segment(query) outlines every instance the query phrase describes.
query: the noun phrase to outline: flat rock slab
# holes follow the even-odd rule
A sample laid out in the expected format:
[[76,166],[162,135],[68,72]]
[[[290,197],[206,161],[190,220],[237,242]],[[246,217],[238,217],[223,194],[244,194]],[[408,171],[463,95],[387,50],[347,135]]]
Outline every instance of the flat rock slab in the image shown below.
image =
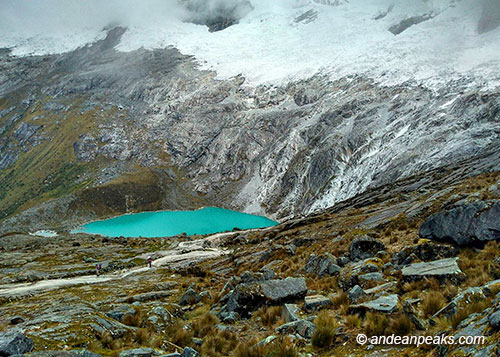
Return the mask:
[[360,311],[373,311],[387,313],[391,313],[397,311],[398,307],[398,303],[399,299],[397,294],[391,294],[393,295],[382,296],[374,300],[369,301],[359,304],[350,306],[349,311],[353,313]]
[[310,312],[322,309],[331,306],[332,304],[329,298],[326,297],[321,295],[313,295],[311,296],[306,296],[305,299],[304,310]]
[[417,279],[426,277],[445,278],[449,278],[453,279],[460,278],[464,275],[463,274],[458,265],[458,258],[448,258],[429,262],[415,263],[410,265],[403,268],[402,271],[403,278],[410,279]]

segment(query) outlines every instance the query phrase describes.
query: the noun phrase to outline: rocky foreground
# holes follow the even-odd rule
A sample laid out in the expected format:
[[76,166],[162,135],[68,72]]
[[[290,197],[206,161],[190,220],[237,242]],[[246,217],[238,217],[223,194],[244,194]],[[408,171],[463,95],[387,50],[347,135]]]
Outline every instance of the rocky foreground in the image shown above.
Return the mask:
[[[493,153],[374,189],[316,214],[294,219],[264,230],[239,231],[207,236],[144,239],[106,238],[83,234],[73,235],[61,231],[58,237],[36,237],[17,231],[6,232],[0,239],[0,355],[69,356],[117,355],[124,356],[180,355],[185,356],[300,356],[373,355],[494,356],[500,353],[500,181],[498,153]],[[400,336],[485,336],[480,344],[399,345],[359,345],[355,339],[360,332],[369,336],[396,334]],[[103,266],[102,276],[95,277],[94,266],[99,261]],[[145,265],[148,254],[154,258],[152,269]]]

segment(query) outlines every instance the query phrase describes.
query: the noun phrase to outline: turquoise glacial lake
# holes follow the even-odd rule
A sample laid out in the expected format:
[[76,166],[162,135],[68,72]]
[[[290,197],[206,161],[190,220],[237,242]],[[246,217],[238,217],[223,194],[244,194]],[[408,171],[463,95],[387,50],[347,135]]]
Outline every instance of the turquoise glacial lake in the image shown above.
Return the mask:
[[134,214],[128,214],[101,221],[97,221],[87,224],[71,232],[76,233],[82,232],[101,235],[109,237],[164,237],[177,235],[183,233],[188,235],[201,234],[209,234],[233,230],[234,228],[245,229],[262,228],[277,225],[276,222],[265,217],[237,212],[219,208],[210,207],[192,211],[168,211],[146,212]]

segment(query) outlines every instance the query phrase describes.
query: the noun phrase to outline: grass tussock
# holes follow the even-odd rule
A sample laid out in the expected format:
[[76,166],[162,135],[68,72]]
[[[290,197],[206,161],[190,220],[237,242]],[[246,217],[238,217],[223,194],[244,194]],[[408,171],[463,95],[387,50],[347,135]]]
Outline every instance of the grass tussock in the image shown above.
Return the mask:
[[263,347],[259,346],[255,346],[258,341],[256,338],[254,338],[250,340],[240,341],[231,355],[231,356],[236,357],[260,357],[264,355],[264,351]]
[[282,306],[264,306],[255,312],[254,316],[257,318],[260,318],[262,325],[266,327],[275,327],[278,323],[282,322],[281,320]]
[[222,331],[217,330],[213,330],[211,333],[203,338],[203,343],[201,347],[201,356],[207,356],[220,357],[229,355],[237,346],[239,342],[238,336],[231,332],[226,330]]
[[359,329],[362,325],[363,321],[359,314],[353,314],[351,315],[347,315],[345,319],[344,326],[349,329]]
[[346,314],[350,303],[349,298],[347,293],[343,291],[340,292],[336,294],[335,294],[331,297],[331,301],[332,303],[334,308],[344,315]]
[[438,291],[433,291],[431,290],[425,295],[420,304],[422,311],[427,318],[433,315],[443,307],[446,303],[446,299],[442,292]]
[[405,314],[402,314],[392,318],[391,319],[389,323],[388,330],[389,335],[390,334],[394,334],[399,336],[403,336],[407,335],[411,332],[412,326],[411,320],[409,316]]
[[451,317],[450,322],[452,328],[457,329],[461,322],[468,318],[470,315],[484,311],[487,308],[491,306],[491,299],[488,298],[484,299],[474,295],[468,303],[463,303],[461,307],[457,310],[456,314]]
[[336,331],[338,327],[338,323],[332,314],[329,311],[325,310],[321,311],[315,321],[316,329],[313,335],[311,340],[311,344],[316,347],[321,349],[330,347],[334,343],[336,336]]
[[386,334],[390,321],[386,315],[381,313],[377,313],[367,312],[365,316],[365,320],[363,324],[363,330],[367,336],[378,336]]
[[207,312],[199,317],[193,321],[191,325],[191,329],[195,337],[201,338],[207,335],[215,330],[215,326],[219,321],[216,316],[212,314]]
[[263,352],[265,352],[260,356],[271,357],[297,357],[299,356],[297,348],[293,342],[289,337],[285,337],[281,336],[276,339],[265,347]]

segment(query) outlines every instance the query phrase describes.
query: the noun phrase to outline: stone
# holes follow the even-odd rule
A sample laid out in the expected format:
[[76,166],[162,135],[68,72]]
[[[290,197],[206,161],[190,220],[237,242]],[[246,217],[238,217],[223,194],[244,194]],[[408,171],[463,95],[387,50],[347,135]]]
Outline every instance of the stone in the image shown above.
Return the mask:
[[379,267],[375,264],[371,263],[367,263],[361,267],[361,271],[365,273],[379,272]]
[[127,350],[120,352],[118,356],[121,357],[150,357],[154,354],[154,350],[151,348],[140,348],[136,349]]
[[223,323],[227,323],[232,324],[236,322],[239,318],[239,314],[237,312],[231,311],[230,312],[226,311],[220,311],[218,315],[220,319]]
[[348,296],[351,303],[354,303],[358,301],[367,295],[363,289],[358,285],[356,285],[348,291]]
[[417,245],[406,247],[393,255],[392,262],[395,266],[409,265],[414,260],[419,259],[423,261],[430,261],[445,258],[451,258],[457,256],[459,252],[458,248],[454,246],[445,244],[440,244],[424,239],[422,239]]
[[129,306],[125,305],[113,308],[110,312],[106,312],[106,316],[118,321],[122,321],[123,317],[128,314],[130,315],[134,315],[135,313],[135,309]]
[[351,305],[349,308],[349,312],[356,312],[366,310],[385,313],[392,313],[398,310],[398,303],[399,299],[397,294],[391,294],[393,295],[382,296],[374,300],[369,301],[356,305]]
[[260,284],[263,294],[270,303],[277,303],[302,299],[306,296],[307,290],[305,278],[299,278],[287,277],[286,279],[276,280],[271,280],[265,281]]
[[337,263],[340,267],[344,267],[345,266],[350,262],[350,259],[348,257],[342,256],[337,259]]
[[179,305],[192,305],[196,303],[197,303],[198,295],[194,289],[190,287],[184,292],[179,301]]
[[500,330],[500,310],[497,310],[497,311],[493,313],[489,316],[488,321],[491,327],[497,330]]
[[362,274],[358,275],[358,280],[359,284],[363,285],[370,282],[380,282],[385,281],[385,279],[382,273],[374,272],[375,273],[370,273]]
[[334,275],[338,273],[341,269],[336,263],[336,259],[332,254],[327,253],[322,255],[316,256],[315,254],[311,254],[308,258],[306,265],[304,269],[306,273],[315,275],[321,277],[328,275]]
[[366,259],[375,256],[377,252],[386,249],[383,243],[371,237],[366,235],[359,237],[355,238],[349,247],[350,260],[355,261]]
[[311,312],[315,311],[331,306],[332,303],[331,303],[330,299],[324,296],[320,295],[313,295],[311,296],[306,296],[305,299],[304,310],[307,312]]
[[9,356],[19,354],[23,354],[31,352],[33,349],[34,344],[32,339],[25,336],[18,330],[11,330],[4,333],[0,333],[0,356]]
[[488,201],[478,201],[469,203],[465,203],[449,210],[445,210],[434,214],[425,221],[420,228],[419,233],[420,237],[441,241],[451,241],[460,246],[471,246],[492,240],[496,240],[500,239],[500,200],[490,200]]
[[376,294],[382,291],[384,291],[391,288],[392,287],[397,285],[398,284],[394,281],[390,281],[390,282],[384,284],[378,285],[374,287],[369,289],[365,289],[364,292],[368,295]]
[[415,263],[403,268],[402,271],[403,278],[407,280],[417,280],[419,279],[433,277],[437,279],[450,279],[454,281],[460,281],[464,275],[457,264],[458,258],[448,258],[430,262]]
[[209,291],[203,291],[197,296],[196,301],[198,302],[203,301],[201,302],[205,302],[211,299],[212,297]]
[[297,248],[294,244],[289,244],[284,247],[286,253],[292,256],[296,254],[295,253]]
[[195,350],[189,347],[185,347],[181,355],[181,357],[198,357],[199,355],[199,353]]
[[10,324],[12,325],[16,325],[24,322],[25,320],[20,316],[16,316],[10,319]]
[[275,330],[276,333],[283,334],[298,334],[306,339],[310,339],[314,333],[316,326],[312,322],[305,320],[299,320],[297,321],[291,322],[277,327]]
[[300,320],[300,319],[297,314],[298,314],[299,308],[296,304],[284,304],[283,308],[282,309],[281,317],[285,322],[286,323],[292,322]]
[[307,292],[306,282],[304,278],[296,278],[288,277],[288,278],[279,280],[279,279],[270,280],[256,283],[244,284],[238,284],[230,295],[224,309],[228,312],[234,311],[239,313],[246,317],[250,312],[257,309],[264,304],[273,305],[277,305],[302,299],[306,296]]

